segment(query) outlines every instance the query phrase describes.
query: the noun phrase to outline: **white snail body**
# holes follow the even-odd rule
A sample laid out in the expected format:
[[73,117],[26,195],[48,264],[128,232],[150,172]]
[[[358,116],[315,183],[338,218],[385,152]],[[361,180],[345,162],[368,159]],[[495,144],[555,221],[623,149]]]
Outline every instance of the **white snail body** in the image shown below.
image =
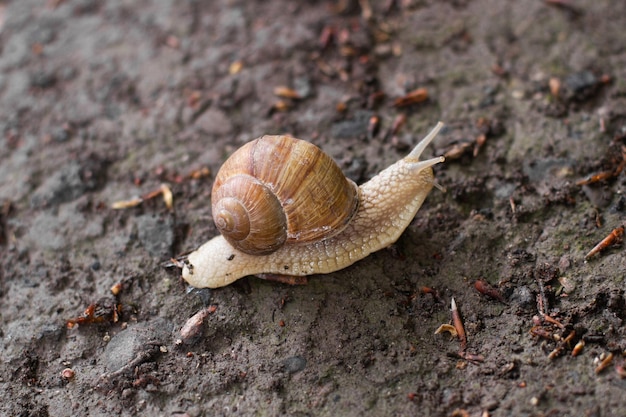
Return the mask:
[[400,236],[412,220],[435,183],[431,166],[444,161],[443,156],[423,161],[418,160],[421,154],[443,126],[441,121],[413,150],[409,155],[395,163],[358,188],[356,211],[350,206],[346,210],[350,212],[345,223],[337,226],[338,232],[333,232],[316,239],[301,242],[296,238],[272,251],[261,255],[247,253],[235,248],[221,235],[207,242],[189,255],[183,266],[182,276],[191,286],[215,288],[227,285],[244,276],[265,273],[298,276],[330,273],[344,268],[369,255],[394,243]]

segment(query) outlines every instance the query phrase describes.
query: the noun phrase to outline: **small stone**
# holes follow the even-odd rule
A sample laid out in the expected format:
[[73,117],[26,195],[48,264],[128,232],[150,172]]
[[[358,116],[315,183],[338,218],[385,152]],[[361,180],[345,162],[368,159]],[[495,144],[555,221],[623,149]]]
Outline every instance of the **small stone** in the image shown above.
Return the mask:
[[598,85],[598,79],[591,71],[581,71],[583,72],[572,73],[565,78],[563,82],[563,94],[567,100],[573,99],[580,100],[584,100],[595,93]]
[[48,71],[40,71],[35,73],[31,74],[30,79],[30,85],[31,87],[44,89],[53,87],[57,83],[57,78],[54,72]]
[[312,89],[311,82],[310,78],[305,76],[304,76],[294,78],[294,89],[298,94],[300,98],[304,99],[309,97],[312,93]]
[[306,366],[307,362],[306,359],[301,356],[294,356],[288,358],[283,361],[283,366],[284,370],[290,374],[293,374],[303,370]]
[[44,181],[35,192],[31,199],[31,207],[36,208],[54,206],[77,199],[85,193],[96,189],[102,185],[107,162],[96,157],[85,160],[81,163],[71,162],[57,170],[48,177]]
[[230,134],[233,130],[232,123],[225,113],[217,109],[208,109],[195,119],[195,124],[199,129],[208,134],[219,136],[224,136]]
[[153,257],[162,258],[171,256],[171,251],[174,239],[173,221],[171,217],[160,217],[150,214],[140,216],[136,219],[138,231],[138,236],[140,241],[143,246]]
[[535,302],[535,298],[532,292],[529,287],[525,286],[521,286],[515,288],[510,298],[510,301],[516,304],[522,308],[529,308],[533,306]]
[[163,346],[172,327],[163,320],[158,319],[151,322],[138,324],[123,331],[111,338],[104,351],[101,357],[104,363],[105,368],[110,372],[117,371],[135,359],[142,354],[146,354],[146,350],[151,350],[157,346]]
[[351,119],[338,122],[332,125],[331,130],[331,136],[336,139],[366,137],[370,119],[374,113],[364,110],[356,111],[353,118]]
[[72,162],[63,167],[46,179],[34,194],[31,200],[31,207],[36,208],[44,206],[52,206],[75,199],[84,193],[85,187],[81,178],[81,167],[77,162]]
[[571,262],[568,255],[564,255],[559,259],[558,266],[558,267],[561,272],[566,270],[570,268],[571,264]]

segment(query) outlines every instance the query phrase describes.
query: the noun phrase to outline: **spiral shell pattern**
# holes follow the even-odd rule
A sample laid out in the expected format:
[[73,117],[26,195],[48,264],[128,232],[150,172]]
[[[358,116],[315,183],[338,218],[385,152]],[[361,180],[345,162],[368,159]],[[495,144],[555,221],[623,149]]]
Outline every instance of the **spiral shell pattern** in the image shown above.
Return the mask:
[[351,180],[347,179],[333,160],[313,144],[287,136],[272,136],[266,135],[245,145],[232,154],[217,174],[212,191],[212,209],[214,220],[220,232],[235,248],[250,254],[268,254],[285,244],[297,244],[326,239],[342,231],[354,215],[358,207],[358,187]]

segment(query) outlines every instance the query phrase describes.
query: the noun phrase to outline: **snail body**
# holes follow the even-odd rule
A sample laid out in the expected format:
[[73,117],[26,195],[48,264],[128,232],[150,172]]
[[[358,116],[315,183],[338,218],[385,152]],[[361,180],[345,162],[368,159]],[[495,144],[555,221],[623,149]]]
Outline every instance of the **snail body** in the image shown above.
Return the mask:
[[[412,220],[435,183],[431,166],[444,161],[443,156],[422,161],[418,160],[421,154],[443,126],[441,121],[407,156],[387,168],[358,188],[344,176],[328,156],[316,156],[320,148],[286,137],[262,137],[273,144],[270,151],[260,154],[260,158],[254,158],[254,146],[244,145],[242,154],[248,156],[248,162],[239,164],[247,167],[233,170],[237,189],[242,176],[259,175],[259,170],[250,169],[251,160],[269,162],[260,171],[270,171],[268,186],[282,191],[283,205],[293,212],[308,204],[306,214],[295,218],[300,220],[283,222],[288,215],[279,215],[278,219],[255,226],[246,225],[252,220],[244,220],[243,231],[235,230],[234,237],[223,237],[233,231],[237,222],[229,217],[220,201],[227,193],[219,191],[224,183],[230,181],[220,176],[225,167],[232,168],[230,158],[217,175],[212,195],[214,217],[223,234],[215,237],[190,254],[183,265],[182,276],[191,286],[215,288],[227,285],[244,276],[266,273],[299,276],[330,273],[342,269],[395,242]],[[236,242],[246,240],[244,234],[253,235],[275,223],[279,223],[278,230],[286,237],[279,237],[280,243],[270,243],[267,249],[263,248],[265,238],[261,236],[261,248],[242,246]],[[267,206],[274,209],[273,197],[262,191],[256,193],[245,191],[246,196],[261,196],[262,203],[252,205],[254,210]],[[296,158],[293,162],[300,174],[293,176],[289,168],[278,165],[273,159],[280,159],[287,154]],[[291,141],[296,141],[296,147],[303,146],[317,149],[313,158],[306,151],[304,159],[298,149],[294,152],[283,150],[294,146]],[[295,196],[294,186],[305,189],[303,198]],[[281,186],[278,182],[282,177],[291,184]],[[245,210],[237,208],[232,211],[237,215]],[[318,194],[319,183],[326,184]],[[321,174],[322,181],[314,178]],[[227,219],[218,219],[223,214]]]

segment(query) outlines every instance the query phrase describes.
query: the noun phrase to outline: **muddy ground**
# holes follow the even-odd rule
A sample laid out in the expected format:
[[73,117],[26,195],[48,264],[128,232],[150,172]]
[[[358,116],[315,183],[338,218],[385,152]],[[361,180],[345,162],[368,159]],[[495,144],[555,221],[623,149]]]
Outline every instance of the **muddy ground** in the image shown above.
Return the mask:
[[[624,153],[626,134],[626,2],[581,0],[504,2],[496,0],[454,1],[187,1],[7,0],[0,2],[0,313],[1,317],[0,414],[8,416],[210,415],[585,416],[626,415],[624,368],[626,302],[624,296],[626,261],[623,245],[613,245],[586,263],[584,254],[626,220]],[[448,154],[446,163],[436,167],[436,178],[448,192],[434,190],[397,244],[337,273],[310,278],[308,285],[293,287],[249,277],[219,291],[190,290],[167,260],[195,248],[216,233],[208,203],[213,176],[226,157],[241,144],[265,133],[289,133],[316,143],[336,159],[348,176],[361,183],[406,153],[440,119],[448,124],[426,156]],[[457,301],[467,335],[467,349],[447,333],[434,334],[439,325],[451,322],[451,297]],[[160,195],[131,208],[113,210],[111,204],[159,190],[162,183],[172,189],[174,205],[169,211]],[[201,336],[176,343],[186,319],[209,307]],[[429,98],[398,106],[395,100],[423,87]],[[494,287],[493,298],[476,291],[476,280]],[[406,123],[392,132],[397,116],[406,114]],[[274,90],[282,86],[295,97],[279,97]],[[593,184],[577,182],[600,173]],[[92,318],[82,317],[91,305]]]

